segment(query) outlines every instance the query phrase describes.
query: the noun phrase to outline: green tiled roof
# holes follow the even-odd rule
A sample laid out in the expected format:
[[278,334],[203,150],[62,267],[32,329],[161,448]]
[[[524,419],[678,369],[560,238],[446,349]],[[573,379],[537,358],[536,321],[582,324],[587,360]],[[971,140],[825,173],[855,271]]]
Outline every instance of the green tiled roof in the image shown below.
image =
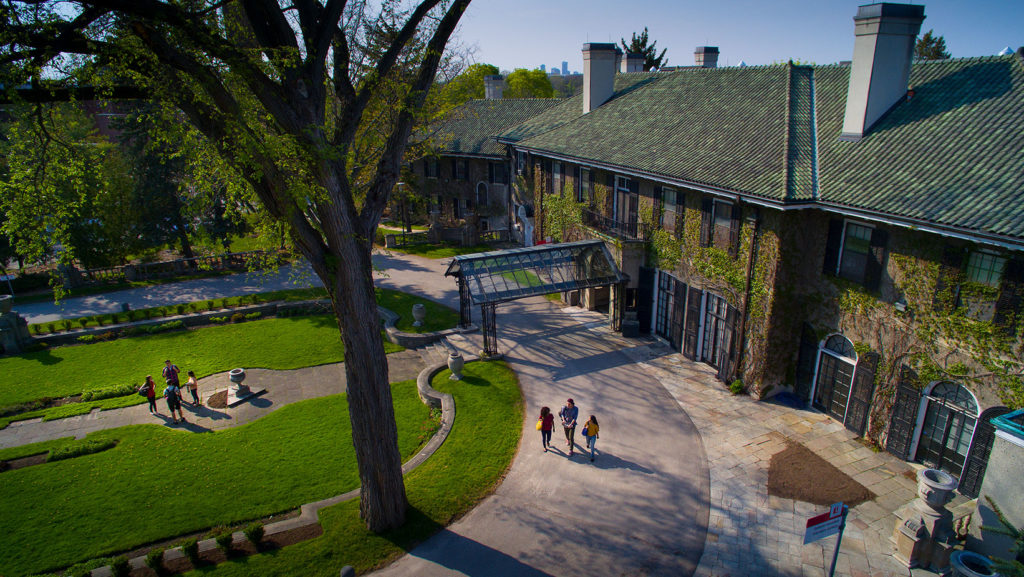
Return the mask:
[[816,70],[819,136],[820,193],[821,201],[884,213],[900,217],[1024,238],[1024,65],[1019,57],[1011,56],[915,62],[909,83],[916,91],[912,99],[896,106],[857,142],[839,141],[849,80],[849,67],[821,67]]
[[[558,128],[574,120],[582,115],[583,97],[581,93],[563,101],[558,105],[518,125],[510,127],[506,130],[498,134],[499,138],[510,141],[520,141]],[[664,73],[651,72],[641,73],[616,74],[614,78],[614,93],[606,105],[635,90],[668,75]]]
[[508,127],[517,125],[541,114],[546,110],[563,102],[561,99],[498,99],[496,100],[472,100],[447,114],[440,124],[438,129],[431,137],[442,154],[463,154],[501,156],[505,156],[505,147],[496,143],[495,135]]
[[[521,140],[520,146],[688,181],[782,200],[786,197],[789,66],[704,69],[683,69],[660,77],[556,128]],[[797,170],[793,180],[798,183],[808,180]]]

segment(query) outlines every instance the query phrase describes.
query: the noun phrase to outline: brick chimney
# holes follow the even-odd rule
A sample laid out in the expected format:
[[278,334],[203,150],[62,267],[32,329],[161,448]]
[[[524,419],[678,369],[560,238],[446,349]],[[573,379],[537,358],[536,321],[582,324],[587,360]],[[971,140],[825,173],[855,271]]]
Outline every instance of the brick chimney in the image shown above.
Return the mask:
[[694,56],[695,60],[695,66],[707,68],[716,68],[719,55],[719,48],[712,46],[699,46],[695,48]]
[[585,114],[598,107],[608,100],[614,92],[614,78],[616,70],[617,53],[621,53],[613,43],[588,43],[583,45],[582,52],[584,65],[583,96],[583,113]]
[[620,73],[642,72],[645,61],[643,54],[635,53],[627,53],[621,61],[620,68]]
[[925,17],[923,5],[878,3],[859,7],[855,18],[855,43],[841,140],[859,141],[877,120],[902,99],[906,94],[916,38]]
[[503,96],[503,88],[504,78],[500,75],[488,75],[484,77],[485,95],[485,99],[501,99]]

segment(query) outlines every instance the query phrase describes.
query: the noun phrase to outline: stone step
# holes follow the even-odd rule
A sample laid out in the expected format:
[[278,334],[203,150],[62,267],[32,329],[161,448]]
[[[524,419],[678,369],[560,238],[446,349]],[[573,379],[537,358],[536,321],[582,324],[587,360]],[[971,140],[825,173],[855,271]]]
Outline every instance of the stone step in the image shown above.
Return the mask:
[[450,350],[445,338],[441,340],[416,349],[426,365],[430,366],[435,364],[447,362]]

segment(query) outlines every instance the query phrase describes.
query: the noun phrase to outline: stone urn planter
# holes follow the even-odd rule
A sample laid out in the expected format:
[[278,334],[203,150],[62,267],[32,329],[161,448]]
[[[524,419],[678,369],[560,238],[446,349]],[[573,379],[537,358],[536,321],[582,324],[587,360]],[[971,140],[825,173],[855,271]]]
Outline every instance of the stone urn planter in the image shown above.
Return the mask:
[[0,314],[6,314],[11,312],[13,304],[13,295],[0,295]]
[[414,321],[413,326],[418,327],[422,326],[426,315],[425,305],[418,303],[412,306],[412,314]]
[[992,562],[987,558],[979,554],[968,551],[956,551],[951,554],[950,563],[953,577],[996,577],[999,575],[992,567]]
[[236,368],[229,371],[229,379],[232,384],[229,388],[229,396],[241,399],[250,394],[249,387],[243,384],[247,374],[243,368]]
[[464,367],[464,359],[458,351],[454,351],[449,353],[448,366],[451,372],[450,380],[462,380],[462,371]]
[[957,486],[957,481],[952,475],[937,469],[922,469],[917,472],[918,488],[918,495],[923,502],[936,511],[941,511],[944,507],[954,497],[953,493]]

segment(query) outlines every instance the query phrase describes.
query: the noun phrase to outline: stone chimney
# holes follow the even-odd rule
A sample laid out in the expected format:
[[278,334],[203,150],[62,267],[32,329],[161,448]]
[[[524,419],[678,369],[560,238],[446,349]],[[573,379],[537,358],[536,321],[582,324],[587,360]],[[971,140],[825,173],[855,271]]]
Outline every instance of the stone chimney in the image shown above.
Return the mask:
[[716,68],[719,55],[719,48],[712,46],[699,46],[695,48],[694,56],[695,60],[695,66],[706,68]]
[[877,120],[902,99],[906,94],[916,38],[925,17],[923,5],[880,3],[860,6],[855,17],[855,42],[845,114],[840,140],[859,141]]
[[624,58],[622,58],[619,70],[621,73],[642,72],[645,61],[643,54],[635,53],[627,53]]
[[583,113],[585,114],[598,107],[608,100],[614,92],[614,78],[616,70],[617,53],[622,54],[613,43],[588,43],[583,45],[582,51],[584,67],[583,94]]
[[484,77],[485,95],[485,99],[501,99],[503,96],[503,88],[504,78],[500,75],[488,75]]

